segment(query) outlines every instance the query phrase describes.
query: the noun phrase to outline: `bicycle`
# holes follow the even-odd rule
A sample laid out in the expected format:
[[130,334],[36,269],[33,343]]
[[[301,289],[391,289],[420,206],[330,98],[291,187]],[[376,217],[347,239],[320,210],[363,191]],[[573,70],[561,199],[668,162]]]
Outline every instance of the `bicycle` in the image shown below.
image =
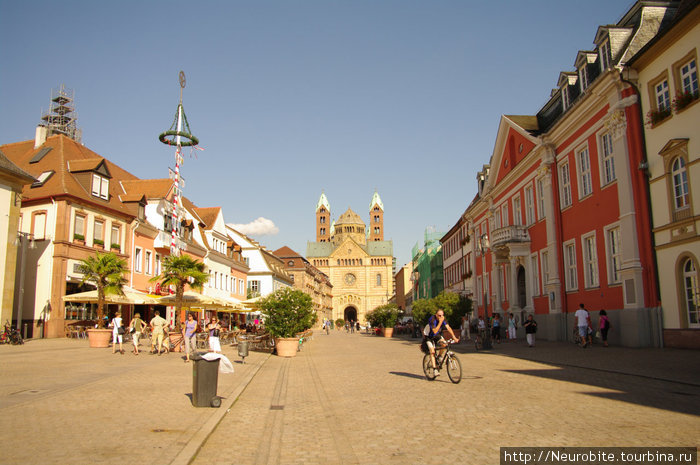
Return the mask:
[[484,339],[489,336],[488,335],[488,328],[484,329],[484,328],[478,330],[477,334],[474,341],[475,343],[475,347],[476,351],[482,350],[484,345]]
[[[452,383],[457,384],[462,380],[462,368],[460,360],[456,357],[455,353],[450,350],[450,346],[455,342],[451,339],[446,342],[446,346],[442,348],[446,352],[441,356],[438,355],[439,348],[436,348],[436,352],[435,356],[438,372],[446,365],[448,377]],[[435,380],[437,376],[434,371],[436,369],[432,367],[431,355],[428,352],[423,359],[423,368],[426,378],[430,381]]]
[[2,333],[2,338],[0,339],[2,343],[9,343],[13,345],[20,345],[24,344],[23,338],[19,332],[7,321],[4,326],[4,330]]

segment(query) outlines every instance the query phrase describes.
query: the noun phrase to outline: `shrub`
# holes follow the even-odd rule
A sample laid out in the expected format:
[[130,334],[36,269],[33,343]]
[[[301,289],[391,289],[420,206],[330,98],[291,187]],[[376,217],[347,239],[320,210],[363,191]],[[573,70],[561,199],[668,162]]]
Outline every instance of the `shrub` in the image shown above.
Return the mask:
[[299,333],[309,329],[315,324],[317,317],[313,309],[312,301],[310,296],[300,290],[289,287],[284,287],[260,300],[259,305],[261,312],[265,318],[265,326],[272,336],[278,338],[289,338],[294,336]]
[[344,327],[345,323],[345,321],[344,320],[339,318],[340,319],[335,320],[335,324],[336,328],[340,328]]
[[386,304],[381,306],[380,306],[367,313],[366,318],[373,327],[377,327],[392,328],[397,322],[399,314],[397,304]]

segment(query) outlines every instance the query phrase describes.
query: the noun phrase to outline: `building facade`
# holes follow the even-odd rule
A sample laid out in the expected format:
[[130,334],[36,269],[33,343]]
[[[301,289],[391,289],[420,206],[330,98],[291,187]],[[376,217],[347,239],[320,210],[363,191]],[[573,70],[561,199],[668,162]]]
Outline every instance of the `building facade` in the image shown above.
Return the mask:
[[418,242],[413,248],[412,253],[413,283],[413,293],[412,297],[413,301],[420,299],[429,299],[435,297],[444,290],[444,278],[442,245],[439,239],[444,236],[444,233],[435,231],[434,228],[426,228],[422,245]]
[[317,326],[320,326],[324,320],[330,320],[332,317],[332,303],[333,305],[332,285],[328,276],[312,265],[307,259],[288,247],[285,246],[274,251],[273,254],[282,260],[286,271],[290,276],[293,282],[293,286],[309,295],[312,300],[313,308],[317,316]]
[[312,265],[328,276],[333,287],[332,320],[340,319],[364,322],[366,313],[378,306],[388,303],[393,293],[393,242],[384,240],[384,206],[378,193],[375,192],[369,207],[370,222],[368,227],[355,212],[349,209],[328,226],[331,216],[330,203],[323,193],[316,207],[316,242],[308,242],[306,257]]
[[698,86],[698,46],[700,42],[700,8],[697,2],[686,2],[680,6],[671,23],[632,59],[623,73],[635,84],[641,99],[642,113],[646,115],[645,134],[648,174],[653,220],[653,235],[659,276],[659,286],[663,311],[663,338],[665,346],[700,349],[700,296],[698,271],[700,267],[700,217],[695,211],[695,205],[700,206],[700,135],[700,92]]
[[593,50],[579,50],[574,60],[575,71],[562,71],[548,102],[534,115],[503,115],[497,131],[495,146],[489,162],[477,175],[478,195],[463,214],[469,240],[465,253],[473,258],[472,290],[477,310],[481,315],[516,313],[523,321],[529,313],[536,313],[541,336],[553,340],[568,340],[574,325],[573,313],[581,303],[590,310],[595,325],[599,309],[606,309],[616,331],[611,332],[610,342],[631,347],[661,345],[661,315],[652,242],[648,185],[644,165],[645,160],[640,103],[633,87],[619,71],[675,14],[679,2],[639,2],[633,5],[617,24],[600,27],[595,35]]
[[395,302],[400,310],[402,310],[406,315],[411,308],[413,299],[412,284],[413,263],[411,262],[400,268],[395,275],[394,282],[395,280]]

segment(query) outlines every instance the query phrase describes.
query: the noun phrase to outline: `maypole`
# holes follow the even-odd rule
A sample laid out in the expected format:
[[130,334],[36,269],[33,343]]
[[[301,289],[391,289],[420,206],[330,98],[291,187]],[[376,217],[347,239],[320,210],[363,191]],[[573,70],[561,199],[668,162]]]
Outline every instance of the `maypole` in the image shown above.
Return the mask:
[[177,230],[179,211],[181,204],[181,188],[180,167],[183,161],[181,153],[183,146],[196,146],[199,142],[197,138],[192,134],[186,117],[182,103],[182,98],[183,90],[186,84],[186,80],[184,72],[180,71],[179,75],[180,89],[180,98],[174,122],[170,129],[164,132],[159,135],[159,140],[166,145],[176,146],[174,180],[174,188],[170,252],[174,255],[179,255],[179,245]]

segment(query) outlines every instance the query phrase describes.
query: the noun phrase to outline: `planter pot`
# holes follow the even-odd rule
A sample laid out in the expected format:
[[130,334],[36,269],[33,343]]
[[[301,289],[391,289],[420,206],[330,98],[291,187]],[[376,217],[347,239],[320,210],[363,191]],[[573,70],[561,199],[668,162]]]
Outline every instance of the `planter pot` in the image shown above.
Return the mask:
[[184,340],[183,339],[181,333],[177,332],[171,332],[168,336],[172,347],[173,347],[171,351],[174,352],[182,352],[183,350],[182,345]]
[[299,342],[299,338],[276,338],[275,340],[277,355],[283,357],[295,357],[298,349]]
[[104,348],[109,347],[109,344],[112,337],[112,329],[88,329],[87,332],[88,333],[89,347],[94,348]]
[[393,335],[394,329],[393,327],[391,328],[384,328],[382,332],[384,337],[391,338]]

